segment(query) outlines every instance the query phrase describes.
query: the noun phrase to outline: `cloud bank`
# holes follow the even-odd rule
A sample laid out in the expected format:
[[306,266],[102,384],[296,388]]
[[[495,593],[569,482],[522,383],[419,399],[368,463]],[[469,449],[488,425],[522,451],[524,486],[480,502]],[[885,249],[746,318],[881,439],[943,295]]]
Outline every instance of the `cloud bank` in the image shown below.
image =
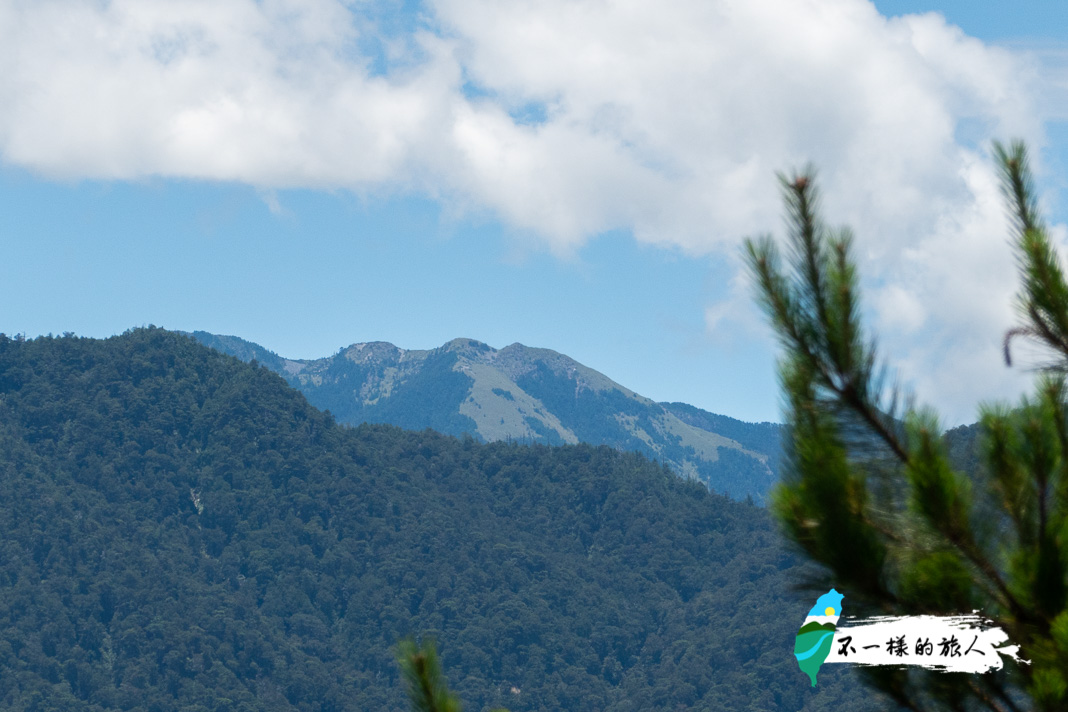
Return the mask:
[[[968,417],[976,399],[1016,392],[1021,379],[999,363],[1000,336],[1013,320],[1009,305],[1015,282],[998,188],[986,150],[990,137],[1021,137],[1041,146],[1045,113],[1041,71],[1029,56],[982,44],[933,14],[886,19],[866,0],[538,0],[429,0],[398,29],[371,0],[113,0],[0,1],[0,158],[48,177],[132,180],[152,176],[243,182],[266,189],[307,188],[418,192],[459,210],[485,213],[563,256],[604,231],[624,230],[640,241],[693,254],[736,254],[741,237],[780,228],[776,171],[812,163],[819,167],[828,219],[854,226],[873,319],[891,356],[922,396]],[[734,304],[708,305],[716,330],[754,315],[740,280]]]

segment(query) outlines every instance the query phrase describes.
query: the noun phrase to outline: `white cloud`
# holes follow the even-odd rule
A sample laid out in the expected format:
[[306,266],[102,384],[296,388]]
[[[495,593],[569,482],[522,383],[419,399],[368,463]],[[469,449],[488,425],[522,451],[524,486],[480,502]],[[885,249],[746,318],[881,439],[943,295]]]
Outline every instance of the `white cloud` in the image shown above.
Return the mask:
[[456,67],[431,61],[419,73],[386,79],[369,75],[365,60],[352,54],[359,38],[352,14],[334,0],[276,1],[232,0],[221,2],[191,0],[94,3],[46,0],[37,4],[7,3],[0,6],[0,41],[4,74],[0,81],[0,147],[6,160],[55,176],[126,178],[156,175],[242,181],[266,187],[314,186],[333,187],[396,181],[411,169],[411,159],[435,133],[456,86]]
[[[828,218],[855,226],[868,294],[889,351],[925,398],[964,409],[978,398],[1015,392],[1020,381],[1000,367],[997,343],[1012,319],[1007,306],[1014,282],[996,185],[983,149],[989,138],[1021,136],[1041,145],[1043,118],[1063,111],[1063,96],[1044,106],[1041,68],[1031,56],[982,44],[932,14],[887,20],[866,0],[513,0],[427,0],[419,30],[383,41],[390,69],[383,74],[361,50],[375,27],[364,0],[113,0],[109,2],[0,0],[0,157],[48,176],[123,179],[159,176],[246,182],[264,191],[296,187],[423,191],[452,205],[490,213],[563,255],[604,230],[627,229],[639,240],[696,254],[736,250],[741,236],[780,227],[775,171],[814,162],[820,168]],[[707,318],[721,330],[736,310],[712,307]]]
[[902,284],[892,284],[877,292],[876,307],[880,325],[886,329],[899,330],[907,334],[913,333],[923,325],[928,316],[918,295],[914,292],[907,289]]

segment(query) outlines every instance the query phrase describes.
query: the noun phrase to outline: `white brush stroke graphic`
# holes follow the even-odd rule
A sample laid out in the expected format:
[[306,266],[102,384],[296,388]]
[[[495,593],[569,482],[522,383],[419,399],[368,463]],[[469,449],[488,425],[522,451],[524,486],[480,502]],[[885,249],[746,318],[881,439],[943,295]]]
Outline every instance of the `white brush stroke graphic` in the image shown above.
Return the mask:
[[984,673],[1001,669],[1004,665],[1002,655],[1025,665],[1030,661],[1019,659],[1019,645],[1006,645],[1009,636],[989,620],[975,614],[952,616],[877,617],[865,619],[843,619],[844,626],[837,629],[834,635],[834,643],[825,663],[847,663],[877,666],[893,666],[914,665],[945,672]]

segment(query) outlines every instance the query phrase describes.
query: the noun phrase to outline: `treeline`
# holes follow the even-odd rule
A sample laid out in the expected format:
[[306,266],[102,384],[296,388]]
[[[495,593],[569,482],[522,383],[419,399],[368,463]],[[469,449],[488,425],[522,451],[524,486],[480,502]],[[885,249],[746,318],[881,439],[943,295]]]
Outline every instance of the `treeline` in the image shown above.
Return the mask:
[[395,659],[396,641],[410,635],[436,637],[449,683],[471,711],[503,706],[512,710],[845,709],[883,708],[843,670],[821,672],[821,689],[812,691],[792,660],[793,638],[811,600],[792,589],[814,571],[798,568],[763,510],[727,500],[636,455],[586,446],[562,447],[486,444],[383,426],[340,427],[271,372],[213,352],[188,337],[146,328],[103,341],[67,337],[14,340],[0,336],[0,675],[0,707],[38,710],[399,710],[407,704]]

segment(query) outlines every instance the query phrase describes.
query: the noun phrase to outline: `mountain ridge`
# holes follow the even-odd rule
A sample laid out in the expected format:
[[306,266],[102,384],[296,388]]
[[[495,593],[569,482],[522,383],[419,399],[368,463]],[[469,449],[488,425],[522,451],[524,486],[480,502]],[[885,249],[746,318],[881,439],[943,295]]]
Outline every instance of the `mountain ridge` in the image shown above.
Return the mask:
[[0,708],[48,711],[186,710],[193,712],[341,712],[404,707],[403,690],[394,658],[395,641],[407,635],[435,636],[451,683],[473,711],[505,706],[515,712],[592,709],[621,712],[687,709],[879,709],[849,669],[829,671],[815,695],[790,657],[797,621],[811,603],[793,589],[819,573],[790,554],[767,511],[711,493],[636,454],[599,447],[485,443],[379,425],[341,427],[265,366],[253,367],[162,329],[139,329],[105,340],[70,338],[0,339],[0,585]]
[[[555,350],[516,343],[497,349],[471,338],[455,338],[434,349],[408,350],[384,341],[353,343],[332,356],[316,359],[288,359],[242,338],[197,331],[189,334],[205,345],[245,361],[255,360],[282,376],[313,404],[348,424],[385,423],[416,430],[428,427],[450,435],[469,434],[486,442],[509,440],[556,445],[584,442],[640,452],[671,467],[679,475],[702,482],[711,489],[740,499],[749,496],[762,503],[778,475],[780,426],[771,423],[749,424],[683,404],[659,403],[641,395],[593,369]],[[744,443],[726,433],[744,433]]]

